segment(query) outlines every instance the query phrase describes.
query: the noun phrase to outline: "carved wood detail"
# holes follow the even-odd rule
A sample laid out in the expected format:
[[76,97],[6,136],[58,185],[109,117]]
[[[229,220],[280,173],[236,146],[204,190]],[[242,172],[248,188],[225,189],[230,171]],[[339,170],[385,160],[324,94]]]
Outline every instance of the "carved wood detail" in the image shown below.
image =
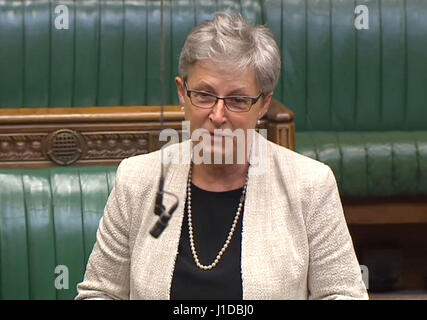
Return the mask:
[[[161,128],[160,106],[127,107],[104,107],[36,109],[0,109],[0,168],[41,168],[62,165],[116,165],[125,158],[158,150],[163,143],[159,139]],[[293,112],[275,100],[267,116],[260,121],[257,129],[264,128],[268,130],[268,138],[272,141],[294,150],[294,137]],[[184,119],[184,115],[179,106],[166,106],[163,117],[164,121],[164,128],[176,129],[181,138],[181,123]]]

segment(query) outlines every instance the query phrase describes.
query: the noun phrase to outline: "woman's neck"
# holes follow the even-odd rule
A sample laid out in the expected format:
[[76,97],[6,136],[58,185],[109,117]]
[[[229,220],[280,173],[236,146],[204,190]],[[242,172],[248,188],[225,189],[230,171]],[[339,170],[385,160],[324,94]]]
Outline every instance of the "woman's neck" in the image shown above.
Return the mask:
[[221,192],[233,190],[243,187],[246,182],[248,172],[249,164],[224,164],[220,165],[198,164],[192,164],[192,182],[198,187],[208,191]]

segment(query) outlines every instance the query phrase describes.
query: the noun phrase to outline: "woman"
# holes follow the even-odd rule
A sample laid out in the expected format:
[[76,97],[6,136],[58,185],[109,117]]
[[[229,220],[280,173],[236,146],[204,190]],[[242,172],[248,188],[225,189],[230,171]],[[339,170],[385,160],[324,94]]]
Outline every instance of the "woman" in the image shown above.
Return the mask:
[[[267,113],[280,72],[280,54],[271,32],[263,26],[251,27],[241,18],[219,13],[212,19],[195,28],[187,39],[180,57],[180,77],[176,78],[179,99],[184,108],[186,119],[190,121],[190,130],[197,138],[167,147],[163,152],[177,160],[186,148],[199,145],[206,161],[195,161],[196,153],[192,153],[192,161],[171,161],[164,163],[165,189],[179,198],[179,206],[160,237],[156,240],[148,233],[158,218],[153,212],[157,188],[162,165],[160,151],[124,159],[117,170],[115,186],[109,198],[97,235],[97,241],[89,260],[84,281],[78,285],[78,299],[91,298],[134,299],[367,299],[367,294],[344,217],[334,176],[330,167],[267,141],[260,135],[253,132],[258,120]],[[238,159],[242,143],[235,135],[228,149],[224,144],[227,133],[239,131],[244,133],[245,157]],[[253,163],[255,145],[266,145],[257,169]],[[231,150],[237,153],[227,165],[224,160]],[[174,203],[172,198],[165,196],[164,202],[168,208]],[[261,162],[264,170],[258,170]]]

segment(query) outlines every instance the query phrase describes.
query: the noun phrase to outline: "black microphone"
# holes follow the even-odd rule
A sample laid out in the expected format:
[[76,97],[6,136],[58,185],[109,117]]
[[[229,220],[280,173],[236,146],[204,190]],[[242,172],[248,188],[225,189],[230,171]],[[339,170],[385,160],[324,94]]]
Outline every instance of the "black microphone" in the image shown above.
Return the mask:
[[158,238],[165,229],[167,226],[172,214],[176,209],[178,207],[178,203],[177,203],[173,205],[169,211],[163,211],[158,220],[155,224],[150,231],[150,233],[154,238]]
[[[164,184],[164,178],[162,174],[159,183],[159,188],[156,196],[156,200],[155,204],[154,213],[159,216],[158,220],[155,224],[150,231],[150,234],[156,239],[160,236],[167,226],[170,219],[173,213],[177,208],[179,204],[179,200],[177,196],[171,193],[167,192],[163,190]],[[163,204],[163,194],[168,194],[175,197],[176,201],[168,211],[167,211],[165,206]]]
[[158,220],[155,224],[150,231],[150,233],[153,237],[157,239],[161,234],[167,226],[170,218],[170,216],[165,210],[164,213],[161,215],[160,216]]
[[170,219],[173,213],[177,208],[179,203],[177,199],[175,204],[171,207],[169,211],[166,211],[165,207],[162,204],[162,212],[159,217],[158,221],[155,224],[150,231],[150,233],[153,237],[157,239],[160,236],[167,226]]

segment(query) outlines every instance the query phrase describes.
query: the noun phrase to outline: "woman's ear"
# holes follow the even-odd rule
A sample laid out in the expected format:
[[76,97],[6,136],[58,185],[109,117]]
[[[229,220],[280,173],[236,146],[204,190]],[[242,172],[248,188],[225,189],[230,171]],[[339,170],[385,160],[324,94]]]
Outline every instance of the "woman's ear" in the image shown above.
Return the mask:
[[262,119],[265,115],[267,113],[272,101],[272,98],[274,94],[274,92],[271,92],[265,96],[263,100],[263,104],[259,112],[258,119],[258,120]]
[[184,98],[185,94],[185,90],[184,81],[181,77],[176,77],[175,80],[177,87],[177,91],[179,100],[181,105],[183,105],[185,104],[185,100]]

